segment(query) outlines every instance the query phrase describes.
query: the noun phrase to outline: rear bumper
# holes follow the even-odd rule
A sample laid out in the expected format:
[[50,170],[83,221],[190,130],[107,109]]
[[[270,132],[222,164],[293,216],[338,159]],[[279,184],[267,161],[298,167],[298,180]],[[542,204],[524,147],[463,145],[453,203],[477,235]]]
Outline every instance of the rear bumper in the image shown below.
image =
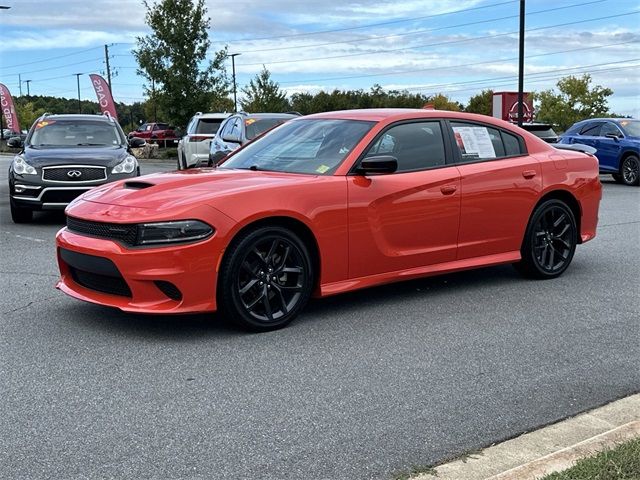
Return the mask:
[[118,308],[126,312],[171,314],[216,311],[216,296],[217,268],[222,250],[221,243],[215,236],[198,243],[160,248],[126,248],[114,241],[84,236],[71,232],[65,227],[59,231],[56,237],[57,253],[61,276],[56,288],[75,298],[89,302]]

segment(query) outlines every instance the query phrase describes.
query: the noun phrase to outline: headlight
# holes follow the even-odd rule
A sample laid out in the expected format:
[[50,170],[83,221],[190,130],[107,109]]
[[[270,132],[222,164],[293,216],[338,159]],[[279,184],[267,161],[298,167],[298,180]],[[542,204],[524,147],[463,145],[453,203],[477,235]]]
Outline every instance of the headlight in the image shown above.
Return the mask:
[[13,170],[16,174],[23,175],[36,175],[37,173],[35,168],[26,162],[23,156],[18,155],[14,158],[12,166]]
[[121,162],[112,169],[112,174],[127,173],[132,173],[136,169],[137,165],[137,161],[135,157],[129,155]]
[[142,224],[138,226],[138,238],[137,242],[139,245],[162,244],[177,242],[183,242],[199,240],[207,237],[213,233],[213,228],[204,222],[193,220],[179,221],[150,223]]

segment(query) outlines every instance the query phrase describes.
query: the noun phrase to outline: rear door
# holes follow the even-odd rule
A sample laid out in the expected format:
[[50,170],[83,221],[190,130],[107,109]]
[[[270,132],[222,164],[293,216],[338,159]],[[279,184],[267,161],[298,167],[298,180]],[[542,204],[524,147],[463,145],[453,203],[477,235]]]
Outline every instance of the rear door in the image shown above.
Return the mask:
[[398,159],[398,169],[395,173],[376,175],[348,175],[349,215],[349,277],[355,278],[431,265],[455,260],[460,206],[460,180],[458,170],[451,162],[451,147],[444,133],[444,122],[437,120],[423,120],[395,124],[384,131],[370,145],[364,156],[391,155]]
[[455,141],[455,157],[461,177],[461,208],[457,259],[463,259],[519,251],[529,217],[543,188],[540,163],[527,154],[524,139],[512,133],[482,123],[450,121],[449,131]]

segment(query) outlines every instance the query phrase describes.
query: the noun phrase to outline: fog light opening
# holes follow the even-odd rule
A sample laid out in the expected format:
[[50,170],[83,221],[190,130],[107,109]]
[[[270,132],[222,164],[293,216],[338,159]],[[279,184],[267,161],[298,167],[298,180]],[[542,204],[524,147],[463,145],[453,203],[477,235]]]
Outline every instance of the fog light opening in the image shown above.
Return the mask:
[[161,292],[169,298],[175,301],[179,301],[182,300],[182,293],[175,285],[167,281],[157,280],[153,282],[158,288]]

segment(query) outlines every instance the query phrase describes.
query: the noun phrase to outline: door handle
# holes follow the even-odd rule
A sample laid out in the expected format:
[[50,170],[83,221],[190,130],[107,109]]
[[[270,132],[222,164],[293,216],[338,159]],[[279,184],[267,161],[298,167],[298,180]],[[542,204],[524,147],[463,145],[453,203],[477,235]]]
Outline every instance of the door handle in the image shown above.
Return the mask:
[[445,185],[440,188],[442,194],[446,195],[450,195],[454,193],[457,189],[458,188],[454,185]]
[[526,170],[522,172],[522,176],[526,179],[530,179],[536,176],[536,171],[534,170]]

